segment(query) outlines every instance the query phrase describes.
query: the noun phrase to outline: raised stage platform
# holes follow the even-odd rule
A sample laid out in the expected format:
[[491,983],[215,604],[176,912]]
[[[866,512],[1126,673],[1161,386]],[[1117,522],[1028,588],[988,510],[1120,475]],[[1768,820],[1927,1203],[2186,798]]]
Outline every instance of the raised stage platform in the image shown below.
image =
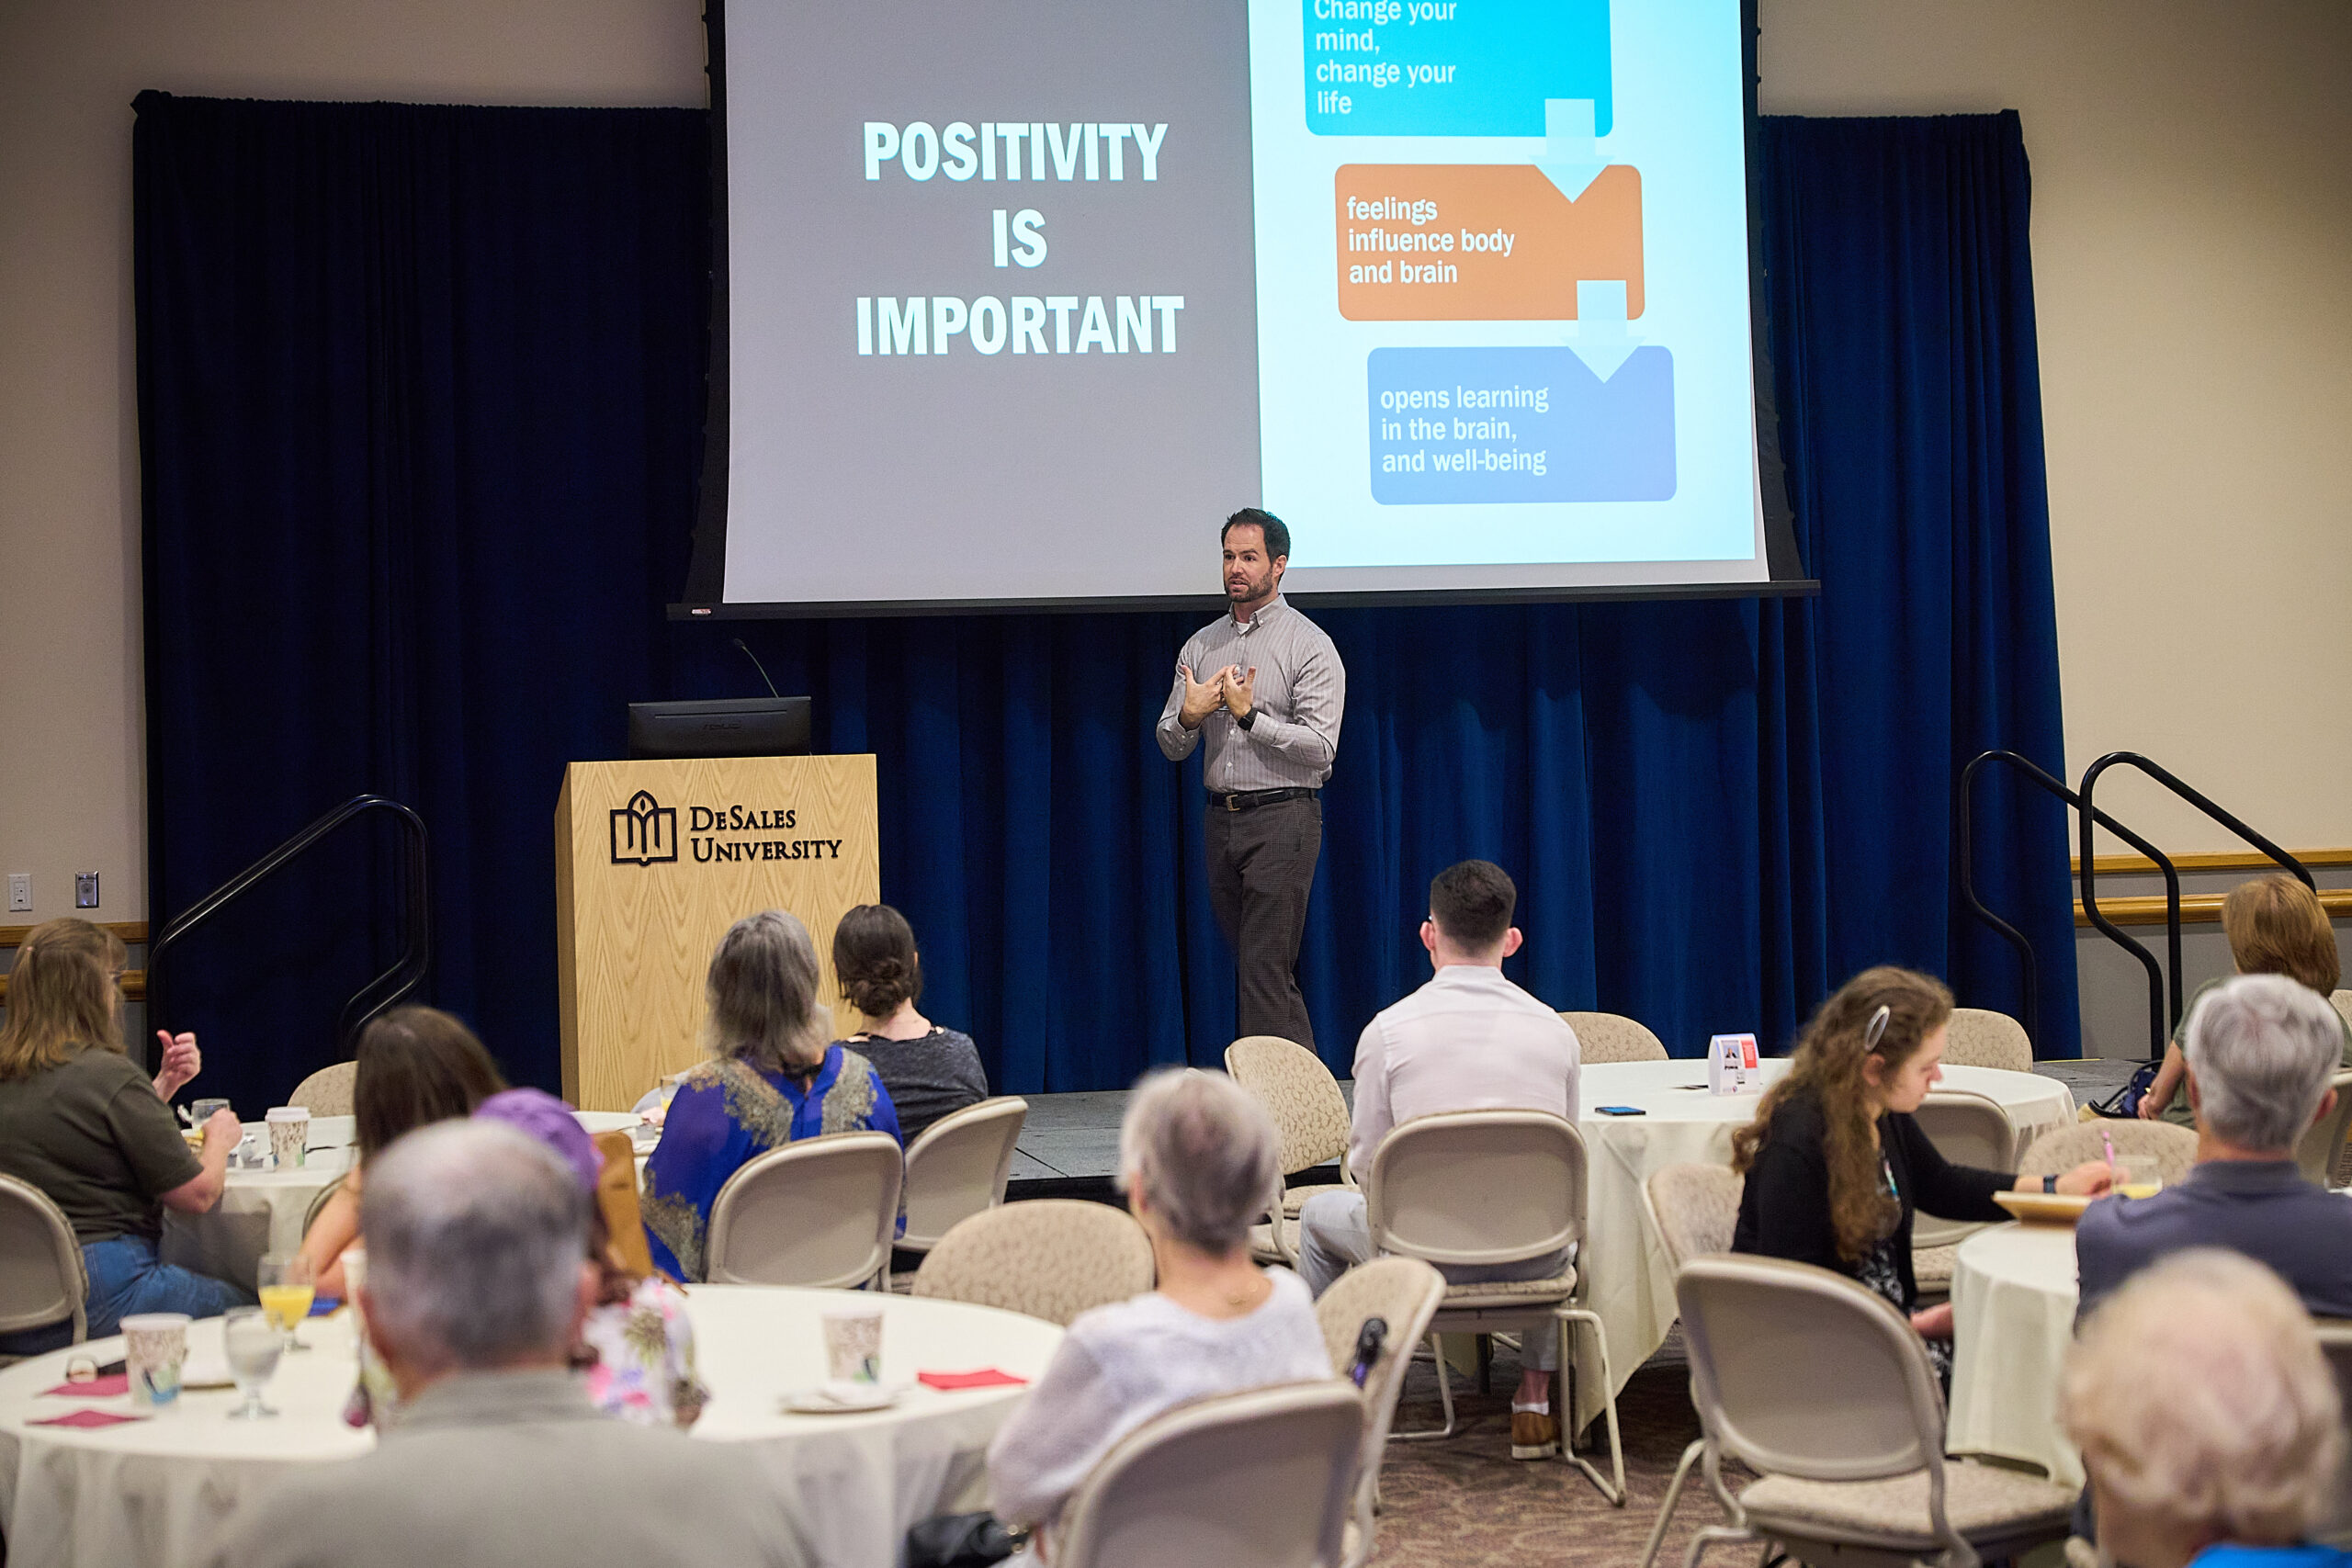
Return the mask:
[[[1009,1198],[1076,1197],[1108,1199],[1114,1195],[1120,1124],[1127,1097],[1127,1090],[1028,1094],[1029,1111],[1017,1149],[1008,1189]],[[2104,1098],[2123,1085],[2140,1064],[2123,1059],[2041,1062],[2036,1070],[2067,1084],[2078,1106]],[[1352,1083],[1342,1079],[1340,1089],[1351,1100]]]

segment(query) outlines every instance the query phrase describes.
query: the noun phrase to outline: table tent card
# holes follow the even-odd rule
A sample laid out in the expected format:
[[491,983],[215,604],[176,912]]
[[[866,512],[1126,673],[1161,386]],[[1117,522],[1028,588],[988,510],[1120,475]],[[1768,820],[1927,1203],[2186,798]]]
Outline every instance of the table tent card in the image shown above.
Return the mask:
[[1711,1037],[1708,1056],[1708,1089],[1713,1095],[1736,1094],[1762,1085],[1757,1040],[1753,1034],[1721,1034]]

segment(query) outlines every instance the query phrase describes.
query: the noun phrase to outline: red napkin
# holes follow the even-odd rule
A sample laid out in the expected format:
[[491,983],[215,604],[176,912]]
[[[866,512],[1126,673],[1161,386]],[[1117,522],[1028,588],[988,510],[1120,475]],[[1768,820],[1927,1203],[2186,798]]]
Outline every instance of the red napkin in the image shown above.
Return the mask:
[[39,1419],[27,1423],[33,1426],[49,1426],[85,1428],[102,1427],[142,1420],[146,1416],[114,1414],[85,1407],[62,1416]]
[[84,1382],[68,1382],[42,1391],[43,1395],[91,1399],[113,1397],[129,1393],[128,1373],[118,1373]]
[[1027,1380],[991,1368],[965,1372],[945,1372],[925,1371],[918,1374],[918,1381],[929,1387],[943,1391],[956,1391],[985,1388],[1024,1385]]

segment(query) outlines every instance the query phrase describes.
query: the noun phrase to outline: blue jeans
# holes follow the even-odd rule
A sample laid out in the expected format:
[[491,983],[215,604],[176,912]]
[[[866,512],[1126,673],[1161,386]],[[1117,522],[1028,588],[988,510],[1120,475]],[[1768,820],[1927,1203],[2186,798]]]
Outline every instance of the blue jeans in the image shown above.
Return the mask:
[[[234,1285],[182,1268],[159,1263],[155,1244],[141,1237],[120,1236],[84,1245],[82,1251],[89,1280],[85,1306],[89,1338],[96,1339],[118,1333],[122,1317],[139,1313],[180,1312],[194,1317],[218,1316],[232,1306],[254,1303],[256,1298]],[[71,1320],[0,1337],[0,1355],[31,1355],[63,1348],[72,1342]]]
[[122,1317],[141,1313],[184,1313],[194,1318],[219,1316],[233,1306],[254,1304],[258,1298],[237,1285],[159,1261],[155,1243],[141,1237],[121,1236],[84,1245],[83,1254],[89,1279],[86,1310],[89,1337],[96,1338],[116,1334]]

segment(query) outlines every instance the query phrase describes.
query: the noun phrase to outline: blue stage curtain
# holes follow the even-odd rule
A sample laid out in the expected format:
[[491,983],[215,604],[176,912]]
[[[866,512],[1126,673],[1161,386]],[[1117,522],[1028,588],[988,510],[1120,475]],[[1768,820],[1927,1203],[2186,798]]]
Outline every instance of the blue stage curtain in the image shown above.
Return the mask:
[[[136,224],[146,545],[151,910],[160,921],[337,800],[373,789],[413,803],[433,826],[434,1000],[473,1021],[515,1080],[555,1086],[558,1071],[550,809],[568,760],[622,755],[627,701],[758,691],[730,637],[743,635],[785,688],[816,695],[820,748],[879,756],[885,895],[912,919],[925,956],[925,1010],[978,1036],[995,1084],[1012,1091],[1121,1087],[1153,1063],[1217,1061],[1232,1032],[1232,975],[1203,886],[1198,764],[1165,764],[1149,738],[1180,641],[1211,612],[668,625],[660,609],[683,580],[699,448],[707,288],[706,118],[690,113],[233,103],[146,95],[138,104]],[[1766,121],[1768,243],[1783,433],[1805,561],[1826,583],[1821,599],[1325,611],[1351,688],[1302,970],[1324,1056],[1344,1073],[1363,1022],[1428,974],[1415,937],[1430,875],[1464,855],[1497,858],[1519,878],[1527,945],[1510,971],[1554,1006],[1627,1011],[1688,1055],[1715,1031],[1756,1031],[1777,1048],[1845,974],[1886,960],[1948,974],[1965,1001],[2016,1010],[2015,961],[1958,914],[1952,890],[1952,792],[1959,763],[1987,745],[2014,745],[2056,767],[2061,749],[2020,137],[2013,116],[1937,121]],[[258,1108],[333,1056],[340,1003],[394,953],[391,842],[358,829],[182,952],[159,1023],[204,1032],[208,1089]],[[1987,790],[1977,853],[1986,895],[2039,943],[2044,1055],[2077,1049],[2064,822]],[[1202,519],[1204,588],[1213,594],[1215,518]]]

